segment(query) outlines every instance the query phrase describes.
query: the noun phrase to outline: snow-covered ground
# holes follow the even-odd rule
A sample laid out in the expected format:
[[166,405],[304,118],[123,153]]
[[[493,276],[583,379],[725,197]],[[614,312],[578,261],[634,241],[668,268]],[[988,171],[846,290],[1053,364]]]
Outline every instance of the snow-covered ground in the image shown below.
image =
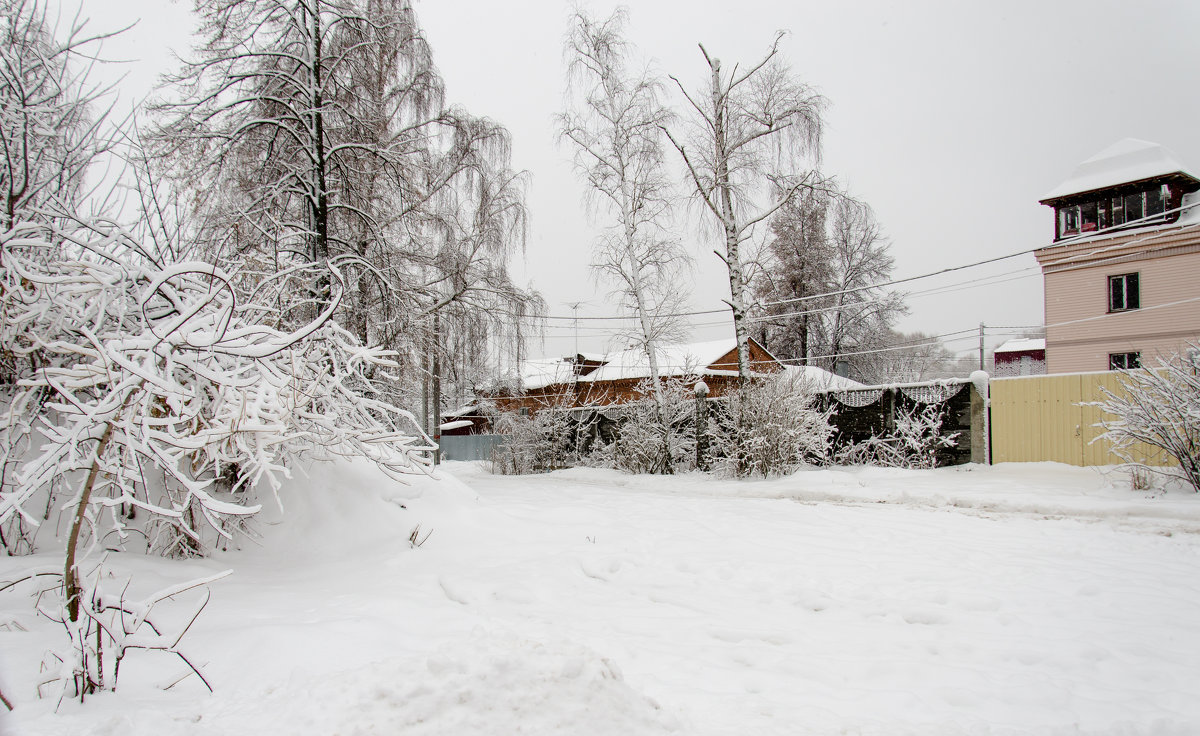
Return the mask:
[[[240,734],[887,734],[1195,734],[1200,726],[1200,496],[1133,492],[1122,475],[1055,465],[970,466],[923,472],[871,469],[805,471],[781,480],[738,482],[701,476],[637,477],[586,468],[533,477],[493,477],[472,464],[450,464],[439,479],[399,486],[360,466],[320,467],[287,490],[282,521],[265,525],[262,543],[200,561],[176,562],[113,554],[113,585],[133,571],[135,593],[231,568],[236,572],[212,586],[213,600],[184,643],[217,690],[210,696],[192,676],[163,691],[187,669],[163,654],[130,653],[117,692],[61,705],[34,697],[34,675],[46,649],[61,646],[61,629],[34,614],[28,586],[0,594],[0,687],[17,709],[0,717],[0,733],[145,736]],[[0,558],[0,581],[57,558]],[[428,541],[413,549],[407,539],[417,523]]]

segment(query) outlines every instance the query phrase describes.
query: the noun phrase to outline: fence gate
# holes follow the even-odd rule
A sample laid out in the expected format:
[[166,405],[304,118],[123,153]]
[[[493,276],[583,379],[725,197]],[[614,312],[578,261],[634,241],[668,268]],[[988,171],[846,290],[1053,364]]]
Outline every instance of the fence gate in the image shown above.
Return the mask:
[[[992,461],[996,463],[1053,461],[1079,466],[1120,464],[1123,460],[1111,452],[1111,444],[1097,438],[1104,430],[1097,426],[1102,419],[1109,418],[1099,407],[1086,404],[1105,400],[1102,387],[1119,395],[1121,391],[1121,373],[1105,372],[1005,378],[994,378],[990,383]],[[1154,464],[1164,464],[1158,453],[1149,448],[1143,448],[1136,457]]]

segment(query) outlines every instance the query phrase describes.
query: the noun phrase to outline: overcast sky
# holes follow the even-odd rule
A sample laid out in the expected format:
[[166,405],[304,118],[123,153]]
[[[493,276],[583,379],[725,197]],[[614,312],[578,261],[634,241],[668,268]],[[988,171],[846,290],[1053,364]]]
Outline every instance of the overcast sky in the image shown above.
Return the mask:
[[[822,167],[873,207],[890,241],[898,279],[1042,246],[1052,239],[1052,212],[1037,201],[1088,157],[1125,136],[1164,144],[1196,172],[1200,169],[1200,62],[1194,37],[1200,29],[1200,2],[1176,2],[857,2],[644,0],[630,3],[628,36],[648,63],[693,88],[701,86],[705,68],[698,41],[727,66],[761,59],[777,30],[789,31],[781,51],[796,75],[828,98]],[[564,81],[562,46],[569,6],[559,0],[416,0],[416,8],[453,103],[501,122],[513,133],[515,166],[529,171],[530,237],[526,253],[512,265],[516,277],[542,292],[552,315],[571,315],[576,301],[581,316],[615,313],[606,285],[596,285],[588,267],[594,230],[581,207],[582,188],[571,166],[571,149],[557,144],[552,117],[562,108]],[[910,311],[898,328],[940,334],[977,329],[980,322],[995,326],[1038,325],[1043,319],[1042,282],[1031,254],[997,264],[907,284]],[[169,63],[169,49],[187,52],[190,4],[157,0],[83,0],[83,13],[107,29],[141,18],[139,26],[106,46],[106,56],[130,58],[125,85],[131,98],[142,95]],[[697,261],[692,304],[698,310],[720,308],[729,286],[711,240],[690,221],[678,233]],[[575,348],[572,325],[552,320],[543,352],[563,355]],[[695,340],[731,335],[727,319],[709,315],[695,318]],[[581,349],[604,349],[603,337],[586,325],[579,331]],[[596,0],[584,4],[596,16],[607,16],[618,3]],[[948,344],[955,350],[969,350],[978,338],[970,336]]]

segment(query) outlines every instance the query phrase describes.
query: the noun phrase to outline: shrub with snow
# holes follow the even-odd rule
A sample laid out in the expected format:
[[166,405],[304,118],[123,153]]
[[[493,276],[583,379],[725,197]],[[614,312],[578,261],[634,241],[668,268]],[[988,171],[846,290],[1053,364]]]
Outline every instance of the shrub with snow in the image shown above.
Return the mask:
[[259,507],[255,488],[261,480],[274,492],[299,457],[366,456],[394,474],[425,470],[427,443],[410,414],[372,398],[367,370],[388,367],[389,355],[357,344],[355,338],[330,320],[337,296],[314,318],[290,333],[275,329],[290,299],[264,282],[252,302],[238,303],[226,272],[206,263],[163,263],[115,224],[75,222],[71,228],[19,225],[0,238],[3,265],[0,298],[0,338],[20,369],[9,403],[0,418],[0,447],[6,471],[0,494],[0,519],[10,553],[37,547],[29,531],[66,502],[94,544],[125,547],[129,543],[170,554],[204,552],[218,539],[226,539]]
[[565,411],[554,407],[544,407],[528,416],[516,412],[502,412],[496,421],[496,429],[505,439],[493,452],[492,469],[495,474],[515,475],[546,472],[571,465],[578,457],[575,447],[575,427]]
[[722,412],[718,412],[718,420],[710,423],[714,469],[720,473],[739,476],[768,476],[788,473],[805,464],[820,464],[828,461],[833,430],[830,424],[830,411],[818,407],[811,387],[802,376],[786,373],[755,380],[744,386],[738,394],[728,396]]
[[[1187,352],[1159,358],[1155,368],[1121,371],[1121,391],[1102,390],[1107,399],[1094,403],[1116,419],[1104,420],[1099,424],[1105,431],[1100,438],[1111,442],[1115,453],[1136,468],[1182,480],[1200,493],[1200,345],[1191,343]],[[1151,465],[1144,461],[1144,451],[1147,447],[1161,452],[1164,459],[1169,458],[1175,465]]]
[[695,445],[694,426],[695,406],[692,391],[679,379],[665,379],[660,392],[661,406],[653,394],[652,379],[647,379],[638,386],[639,399],[621,406],[622,413],[617,436],[611,444],[597,450],[598,455],[610,466],[631,473],[663,474],[691,467],[695,461]]
[[938,466],[938,451],[956,446],[959,432],[945,433],[942,428],[947,410],[943,404],[901,405],[895,416],[894,428],[887,436],[873,435],[867,440],[849,445],[836,453],[835,462],[842,465],[873,465],[887,467],[914,468],[933,468]]
[[[387,353],[364,347],[330,319],[341,297],[340,273],[334,262],[306,274],[335,285],[330,299],[313,305],[282,279],[264,280],[250,300],[238,301],[228,273],[208,263],[163,260],[115,224],[60,218],[54,223],[18,223],[0,235],[0,345],[4,346],[10,391],[0,416],[0,535],[8,553],[29,553],[62,540],[38,540],[37,529],[66,530],[66,556],[58,605],[38,609],[64,623],[74,643],[74,653],[60,656],[60,682],[75,682],[77,695],[116,685],[112,660],[105,680],[103,642],[120,653],[144,621],[84,578],[82,560],[103,549],[142,549],[172,555],[203,554],[217,542],[230,540],[260,508],[259,486],[268,487],[279,503],[280,478],[302,457],[365,456],[393,476],[427,469],[432,449],[411,415],[372,397],[370,373],[393,365]],[[288,310],[315,315],[290,332],[278,329]],[[131,629],[113,625],[112,616],[137,619]]]

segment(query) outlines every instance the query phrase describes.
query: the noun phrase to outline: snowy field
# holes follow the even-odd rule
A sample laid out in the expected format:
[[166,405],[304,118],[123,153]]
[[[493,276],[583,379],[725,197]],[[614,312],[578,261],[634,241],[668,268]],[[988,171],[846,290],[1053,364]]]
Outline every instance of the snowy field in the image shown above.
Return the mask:
[[[926,471],[868,469],[807,471],[778,480],[735,482],[701,476],[639,477],[583,468],[535,477],[493,477],[472,464],[450,464],[440,477],[399,487],[361,466],[321,467],[288,489],[284,520],[262,525],[263,542],[205,560],[174,562],[117,554],[108,559],[114,586],[133,571],[135,593],[232,568],[235,574],[212,585],[212,601],[184,643],[217,690],[210,696],[193,676],[163,691],[187,672],[181,662],[160,654],[130,653],[117,692],[61,705],[35,698],[33,676],[46,649],[62,646],[62,629],[33,614],[29,585],[0,594],[0,688],[17,707],[0,718],[0,734],[190,735],[663,734],[1200,734],[1200,497],[1189,493],[1149,494],[1130,490],[1124,476],[1055,465],[970,466]],[[0,581],[61,558],[0,558]],[[413,549],[407,539],[417,523],[428,541]]]

